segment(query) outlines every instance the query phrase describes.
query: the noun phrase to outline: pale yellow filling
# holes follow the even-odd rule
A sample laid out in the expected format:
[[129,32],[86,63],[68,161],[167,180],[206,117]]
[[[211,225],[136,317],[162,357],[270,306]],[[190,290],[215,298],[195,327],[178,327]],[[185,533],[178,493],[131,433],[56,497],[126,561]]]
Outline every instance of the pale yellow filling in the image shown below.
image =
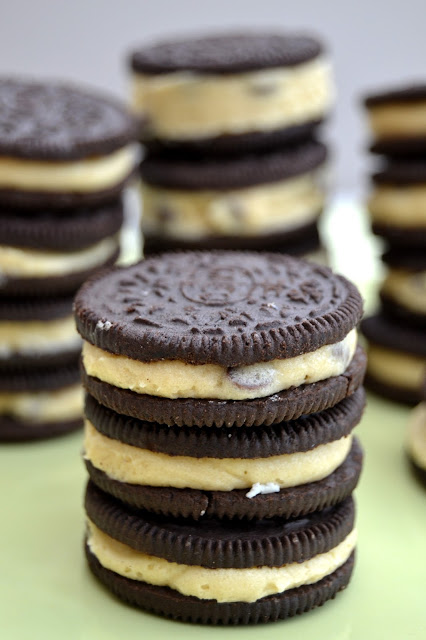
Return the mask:
[[413,410],[409,420],[407,436],[407,448],[409,453],[416,464],[421,468],[426,470],[426,402],[423,402]]
[[110,258],[118,248],[118,237],[107,237],[95,244],[77,251],[65,252],[32,249],[0,245],[0,276],[40,278],[58,276],[80,272],[100,266]]
[[48,353],[70,349],[78,349],[81,344],[81,340],[75,328],[75,324],[73,316],[53,320],[37,321],[0,321],[0,358],[4,357],[8,357],[13,353],[23,353],[27,354],[36,353]]
[[368,203],[368,208],[373,222],[394,226],[406,228],[415,227],[426,227],[426,185],[394,186],[389,186],[377,185],[372,193]]
[[136,157],[133,144],[107,155],[72,161],[39,161],[10,157],[0,157],[0,188],[47,192],[65,192],[88,193],[109,188],[123,181],[131,172],[134,166]]
[[268,131],[322,118],[330,108],[334,95],[330,64],[324,58],[320,58],[292,67],[286,67],[226,75],[211,75],[186,72],[153,75],[133,74],[131,106],[135,112],[147,117],[151,134],[170,139],[186,139],[207,137],[223,134],[239,134],[251,131]]
[[411,311],[422,314],[426,314],[426,271],[420,271],[416,272],[400,269],[390,269],[386,278],[382,286],[382,291],[390,298],[404,307]]
[[323,208],[325,199],[325,189],[323,185],[323,171],[316,171],[292,179],[246,188],[223,191],[188,191],[168,189],[145,184],[142,189],[143,199],[143,229],[146,233],[176,238],[195,239],[209,235],[227,235],[250,236],[270,233],[303,225],[314,221]]
[[383,138],[402,137],[413,137],[421,135],[426,135],[426,100],[409,103],[404,103],[369,106],[368,111],[369,121],[371,129],[375,137],[379,139]]
[[355,548],[357,536],[354,528],[345,539],[335,547],[327,552],[315,556],[303,562],[288,564],[281,567],[270,567],[264,566],[240,569],[228,568],[213,569],[196,566],[180,564],[134,550],[130,547],[112,538],[96,527],[92,521],[88,520],[88,546],[102,566],[124,577],[159,586],[166,586],[186,596],[192,596],[202,599],[213,599],[219,602],[253,602],[272,594],[278,594],[302,585],[315,583],[334,572],[346,562]]
[[349,452],[352,442],[352,436],[348,436],[336,441],[321,445],[309,451],[262,458],[245,459],[235,458],[195,458],[187,456],[173,456],[135,447],[107,437],[96,430],[90,422],[86,420],[84,445],[86,458],[96,467],[115,480],[137,485],[160,486],[172,486],[178,488],[190,488],[211,491],[231,491],[235,489],[251,488],[256,483],[263,484],[274,482],[281,488],[296,486],[320,480],[329,475],[342,464]]
[[82,417],[84,396],[82,386],[78,384],[54,391],[10,392],[0,392],[0,415],[7,415],[19,420],[23,420],[37,424],[43,422],[50,422],[66,420],[73,420]]
[[385,383],[412,390],[420,390],[422,382],[426,372],[426,358],[396,351],[379,346],[370,344],[368,351],[368,372],[376,379]]
[[355,328],[339,343],[326,345],[317,350],[291,358],[266,362],[230,369],[214,364],[193,365],[177,360],[167,360],[148,362],[137,361],[124,356],[112,354],[98,348],[87,342],[83,342],[83,363],[87,374],[115,386],[139,393],[170,398],[205,398],[239,400],[268,396],[291,387],[314,382],[339,375],[345,371],[355,352],[357,341],[357,336]]

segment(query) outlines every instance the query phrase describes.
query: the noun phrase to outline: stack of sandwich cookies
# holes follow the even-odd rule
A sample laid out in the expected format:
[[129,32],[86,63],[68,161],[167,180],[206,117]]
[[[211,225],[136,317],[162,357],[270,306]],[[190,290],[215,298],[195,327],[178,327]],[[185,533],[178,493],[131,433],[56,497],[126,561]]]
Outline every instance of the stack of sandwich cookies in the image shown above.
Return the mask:
[[[0,440],[24,439],[25,433],[29,439],[54,435],[81,424],[83,394],[76,387],[78,379],[78,362],[81,344],[73,322],[72,301],[78,286],[101,267],[113,264],[119,255],[119,234],[123,220],[122,189],[133,171],[135,160],[133,140],[134,125],[130,117],[121,106],[99,96],[59,84],[4,78],[0,80],[0,247],[0,371],[1,417]],[[51,408],[41,410],[35,395],[43,396],[45,406],[51,389]],[[64,420],[61,429],[57,426],[61,421],[61,407]]]
[[[125,269],[115,269],[93,278],[81,288],[75,303],[77,326],[83,338],[83,379],[88,395],[86,399],[85,459],[90,478],[86,500],[88,523],[87,555],[92,571],[124,600],[165,615],[194,621],[235,623],[272,620],[308,610],[330,598],[347,584],[352,568],[355,541],[352,495],[361,471],[362,453],[351,432],[360,420],[365,401],[362,385],[366,357],[356,343],[355,327],[363,310],[359,294],[349,282],[323,268],[277,254],[215,252],[165,254]],[[326,544],[316,524],[333,529],[336,516],[343,528]],[[297,531],[314,545],[296,558],[299,542],[286,532]],[[160,548],[150,534],[155,530],[155,539],[165,540],[179,531],[178,544]],[[240,560],[233,550],[244,530]],[[303,579],[295,569],[303,561]],[[278,528],[282,533],[282,542],[275,541]],[[211,558],[202,548],[216,550]]]
[[288,34],[230,34],[220,36],[174,41],[141,48],[131,58],[133,91],[132,106],[142,123],[140,138],[148,151],[141,165],[144,214],[142,220],[146,253],[178,248],[195,249],[269,249],[305,255],[320,248],[317,224],[326,196],[325,175],[326,148],[313,137],[318,124],[328,115],[333,99],[330,65],[319,42],[311,37]]
[[373,184],[368,204],[373,232],[385,239],[386,247],[383,259],[388,271],[380,290],[381,309],[377,315],[364,321],[363,331],[369,342],[369,360],[367,382],[372,389],[387,397],[415,405],[421,398],[421,387],[426,365],[426,206],[426,89],[422,84],[388,91],[368,97],[365,104],[374,139],[370,148],[372,152],[384,156],[379,170],[372,175]]

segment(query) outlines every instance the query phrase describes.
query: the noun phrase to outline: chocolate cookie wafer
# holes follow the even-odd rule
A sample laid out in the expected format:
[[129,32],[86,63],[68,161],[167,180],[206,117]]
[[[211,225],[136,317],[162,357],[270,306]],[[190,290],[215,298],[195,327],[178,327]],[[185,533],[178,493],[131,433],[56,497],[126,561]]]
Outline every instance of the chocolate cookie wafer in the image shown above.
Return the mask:
[[366,385],[374,391],[391,399],[412,404],[418,403],[421,399],[421,390],[426,368],[426,343],[423,329],[408,326],[384,314],[378,314],[363,320],[361,325],[362,331],[369,342],[368,355],[368,364],[366,380]]
[[[269,518],[277,516],[290,518],[324,508],[340,501],[352,493],[359,478],[362,460],[361,447],[352,439],[351,430],[359,423],[365,402],[363,388],[329,410],[269,426],[242,429],[237,427],[212,429],[161,425],[127,418],[107,409],[88,396],[86,400],[85,458],[90,477],[102,489],[133,506],[176,517],[190,517],[195,520],[215,516],[222,518]],[[130,458],[132,465],[125,464]]]
[[82,427],[83,401],[83,395],[79,379],[78,365],[35,369],[30,372],[23,371],[9,372],[0,372],[0,441],[7,442],[32,440],[57,436]]
[[297,139],[310,137],[314,129],[328,114],[333,98],[330,68],[321,43],[316,39],[305,35],[272,33],[244,34],[229,33],[225,35],[189,38],[185,40],[163,42],[139,48],[132,54],[130,62],[132,77],[132,109],[142,120],[141,140],[151,148],[208,153],[240,153],[244,150],[279,147]]
[[0,296],[21,296],[74,294],[77,288],[98,269],[115,262],[119,253],[119,233],[123,219],[123,205],[119,198],[113,202],[94,208],[82,208],[73,210],[59,209],[36,211],[6,208],[0,222]]
[[67,364],[77,365],[81,349],[81,339],[76,331],[72,310],[73,297],[59,298],[29,298],[20,300],[3,298],[0,304],[0,371],[5,371],[39,369],[43,367],[63,366]]
[[63,206],[72,207],[109,201],[118,195],[134,169],[135,155],[133,144],[135,133],[134,122],[122,106],[109,98],[71,86],[50,81],[40,82],[19,78],[1,77],[0,82],[0,204],[36,209]]
[[143,208],[142,228],[148,253],[152,245],[163,249],[175,248],[279,248],[295,245],[306,236],[308,241],[316,232],[316,221],[322,211],[325,200],[325,175],[326,147],[312,140],[307,142],[278,151],[229,158],[193,159],[182,157],[148,155],[141,164]]
[[376,153],[397,156],[425,155],[426,149],[426,86],[423,82],[404,86],[391,88],[366,97],[365,104],[374,141],[370,149]]
[[408,325],[426,329],[426,250],[418,248],[400,248],[394,247],[386,252],[382,258],[389,269],[380,291],[382,306],[386,314],[391,316]]
[[249,525],[236,522],[224,524],[217,520],[194,523],[150,515],[127,507],[89,483],[85,504],[88,521],[87,556],[91,570],[115,594],[132,604],[172,618],[195,622],[232,624],[270,621],[304,612],[322,604],[347,585],[351,575],[356,538],[353,500],[349,498],[335,506],[299,519],[285,521],[278,519],[257,522]]
[[400,160],[390,160],[383,169],[373,175],[373,186],[371,195],[368,202],[368,208],[371,216],[373,232],[387,239],[393,246],[400,245],[422,248],[426,247],[426,162],[422,159],[409,159],[405,158]]
[[187,398],[220,401],[244,401],[272,396],[285,390],[341,376],[353,359],[357,343],[355,327],[362,313],[362,301],[355,287],[326,268],[282,255],[229,252],[193,253],[189,252],[153,257],[126,269],[114,269],[90,280],[78,293],[75,304],[77,327],[84,339],[83,365],[87,375],[120,389],[165,400]]

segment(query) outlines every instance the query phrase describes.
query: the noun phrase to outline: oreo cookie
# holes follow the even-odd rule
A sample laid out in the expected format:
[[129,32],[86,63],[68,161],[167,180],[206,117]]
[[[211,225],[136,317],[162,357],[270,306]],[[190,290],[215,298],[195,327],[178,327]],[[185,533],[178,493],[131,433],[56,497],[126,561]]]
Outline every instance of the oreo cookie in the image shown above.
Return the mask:
[[365,97],[365,104],[375,140],[369,149],[374,153],[396,156],[419,156],[424,155],[426,148],[426,130],[422,124],[422,119],[426,113],[426,86],[423,82],[409,85],[387,89],[378,93]]
[[3,165],[0,186],[0,202],[7,205],[32,208],[66,206],[78,206],[91,203],[108,201],[119,194],[124,183],[133,171],[135,160],[132,144],[135,136],[135,124],[122,106],[109,98],[71,86],[50,81],[38,82],[21,78],[2,77],[0,83],[0,161]]
[[[176,517],[189,517],[197,519],[214,516],[229,518],[249,518],[293,517],[335,504],[351,494],[356,485],[361,470],[362,454],[356,442],[340,466],[331,449],[340,445],[360,419],[365,400],[363,390],[359,389],[354,395],[328,410],[269,427],[247,428],[241,429],[237,427],[216,429],[171,427],[129,419],[104,408],[88,395],[85,414],[89,424],[86,436],[86,466],[94,483],[121,500],[139,508]],[[307,482],[295,477],[293,486],[284,467],[292,462],[295,453],[301,466],[310,464],[302,453],[324,449],[321,456],[326,457],[329,442],[334,462],[321,473],[322,478]],[[212,464],[215,469],[214,483],[230,484],[221,474],[233,471],[236,479],[243,459],[247,461],[243,472],[248,480],[238,479],[235,485],[247,487],[243,489],[218,490],[209,485],[208,475]],[[138,477],[134,474],[126,480],[126,472],[120,461],[122,455],[129,456],[140,469]],[[158,486],[150,486],[148,465],[156,463],[163,470]],[[261,466],[269,464],[267,481],[272,480],[273,487],[258,481],[252,474],[262,473]],[[198,467],[203,464],[202,488],[197,488]],[[108,444],[112,457],[104,461],[102,451]],[[181,488],[181,473],[185,462],[185,488]],[[315,462],[306,472],[312,480]],[[149,458],[145,464],[139,459],[141,455]],[[277,477],[282,477],[283,487],[277,484]],[[99,434],[94,437],[93,426]]]
[[380,296],[384,313],[407,325],[426,329],[426,254],[424,249],[411,248],[411,250],[394,247],[385,252],[382,258],[388,268],[388,273],[381,287]]
[[329,112],[333,93],[329,66],[324,57],[323,46],[317,39],[301,34],[258,33],[244,34],[229,33],[223,35],[191,38],[148,45],[133,52],[130,60],[133,88],[132,107],[142,120],[141,139],[150,148],[171,151],[176,150],[194,153],[238,153],[252,149],[266,149],[309,137],[316,126]]
[[314,227],[325,203],[325,173],[326,147],[314,140],[276,151],[234,158],[206,159],[176,158],[149,154],[141,164],[143,207],[142,229],[149,245],[152,238],[158,246],[164,238],[163,249],[174,246],[220,248],[264,248],[289,246],[304,238],[304,234]]
[[418,328],[407,326],[391,317],[380,314],[365,319],[361,324],[361,330],[369,342],[366,386],[379,394],[394,400],[410,404],[415,404],[421,400],[421,391],[426,361],[426,343],[424,339],[424,332]]
[[0,442],[14,442],[35,440],[59,436],[82,427],[83,397],[79,383],[78,366],[72,365],[39,369],[11,371],[0,371]]
[[[261,611],[263,621],[289,616],[289,598],[298,599],[298,588],[303,601],[305,594],[303,583],[320,556],[326,566],[314,583],[315,598],[310,599],[304,610],[323,602],[323,579],[327,578],[334,584],[340,568],[349,565],[343,572],[348,580],[355,542],[353,500],[349,498],[335,506],[297,520],[284,521],[280,519],[256,522],[253,526],[237,522],[224,524],[216,520],[210,520],[200,524],[154,516],[126,507],[89,483],[85,502],[86,512],[89,520],[87,552],[90,567],[97,577],[122,598],[134,604],[174,618],[183,617],[189,621],[232,623],[259,621]],[[168,580],[168,566],[181,565],[188,578],[186,585],[177,580]],[[129,549],[130,558],[127,571],[116,562],[122,549]],[[303,571],[306,576],[293,587],[289,573]],[[279,574],[273,586],[264,584],[272,571]],[[159,579],[156,569],[160,564],[163,570],[163,579]],[[176,602],[184,603],[180,616],[177,611]],[[107,555],[109,569],[104,569]],[[272,614],[271,607],[272,595],[274,604]],[[159,598],[164,593],[166,601]],[[141,569],[141,563],[148,566]]]
[[75,329],[72,312],[73,297],[57,298],[37,299],[33,298],[21,300],[11,299],[2,299],[0,309],[0,371],[27,370],[43,367],[63,366],[69,364],[77,365],[81,349],[81,341]]

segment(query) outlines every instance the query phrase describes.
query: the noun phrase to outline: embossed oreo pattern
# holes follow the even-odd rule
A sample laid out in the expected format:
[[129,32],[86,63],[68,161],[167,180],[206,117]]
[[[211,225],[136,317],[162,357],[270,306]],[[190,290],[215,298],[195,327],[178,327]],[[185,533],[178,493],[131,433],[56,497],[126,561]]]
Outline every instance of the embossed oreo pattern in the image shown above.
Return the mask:
[[149,74],[157,74],[183,70],[191,70],[206,73],[234,73],[266,68],[296,65],[317,57],[322,52],[322,46],[318,40],[305,35],[270,33],[257,34],[229,33],[224,35],[169,41],[143,47],[132,54],[130,62],[134,71]]
[[120,103],[100,95],[84,91],[72,86],[50,82],[42,83],[4,77],[0,79],[0,154],[32,159],[53,160],[70,160],[97,154],[107,154],[131,142],[135,137],[135,125],[131,117]]
[[[151,258],[130,267],[114,269],[96,276],[83,286],[76,297],[75,308],[77,327],[83,338],[104,350],[146,362],[164,359],[176,359],[195,364],[215,363],[230,367],[293,357],[342,340],[357,323],[362,315],[362,300],[356,288],[344,278],[333,274],[329,269],[287,256],[267,254],[216,251],[167,254]],[[108,320],[108,329],[103,328]]]

